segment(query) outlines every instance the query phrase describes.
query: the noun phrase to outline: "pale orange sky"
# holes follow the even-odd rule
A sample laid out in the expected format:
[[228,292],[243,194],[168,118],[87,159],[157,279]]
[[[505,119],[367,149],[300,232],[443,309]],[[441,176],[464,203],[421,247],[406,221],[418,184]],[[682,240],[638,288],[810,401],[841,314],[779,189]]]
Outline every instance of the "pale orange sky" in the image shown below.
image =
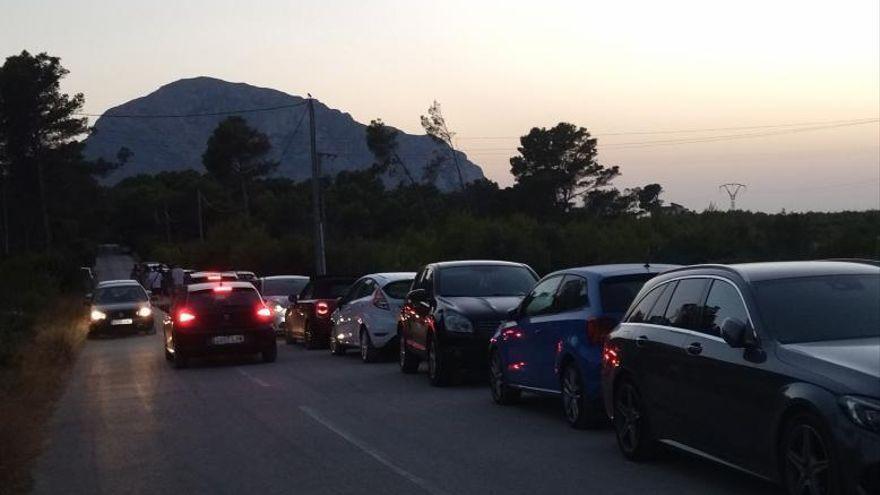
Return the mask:
[[494,180],[509,186],[509,157],[515,153],[516,138],[533,126],[551,126],[563,120],[587,127],[599,138],[601,162],[621,166],[620,188],[659,181],[666,189],[666,199],[697,209],[728,202],[716,189],[721,182],[734,181],[750,185],[738,203],[744,208],[764,210],[830,210],[880,208],[880,128],[877,123],[759,137],[640,147],[627,143],[783,131],[791,128],[752,129],[673,134],[615,135],[622,132],[738,127],[880,118],[880,2],[869,0],[826,2],[773,0],[725,2],[458,1],[190,1],[116,2],[112,1],[0,0],[0,54],[10,55],[24,49],[58,55],[71,72],[64,89],[85,92],[89,112],[100,112],[179,78],[205,75],[274,88],[303,96],[306,92],[364,122],[377,117],[408,132],[421,132],[418,117],[434,99],[439,100],[462,149]]

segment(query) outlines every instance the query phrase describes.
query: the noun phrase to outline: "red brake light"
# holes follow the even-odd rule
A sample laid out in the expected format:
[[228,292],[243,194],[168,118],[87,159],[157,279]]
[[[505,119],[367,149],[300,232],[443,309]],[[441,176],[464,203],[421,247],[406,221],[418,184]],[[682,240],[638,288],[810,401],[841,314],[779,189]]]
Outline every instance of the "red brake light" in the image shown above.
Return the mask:
[[588,342],[594,345],[601,345],[614,328],[616,324],[615,320],[605,317],[587,319],[587,326],[586,330]]
[[321,301],[316,303],[315,307],[315,311],[318,316],[325,316],[329,314],[329,307],[328,303]]
[[380,289],[376,289],[373,296],[372,302],[375,307],[386,310],[391,310],[387,300],[384,295]]
[[604,366],[608,368],[615,368],[620,365],[620,361],[617,348],[612,344],[606,341],[603,347],[602,360]]
[[177,322],[182,325],[186,325],[196,319],[196,317],[194,313],[187,309],[183,309],[178,312]]
[[234,289],[233,288],[232,286],[224,285],[219,285],[213,288],[214,293],[215,292],[230,292]]
[[257,317],[261,319],[268,319],[272,317],[272,313],[270,309],[266,306],[262,306],[258,308],[257,313]]

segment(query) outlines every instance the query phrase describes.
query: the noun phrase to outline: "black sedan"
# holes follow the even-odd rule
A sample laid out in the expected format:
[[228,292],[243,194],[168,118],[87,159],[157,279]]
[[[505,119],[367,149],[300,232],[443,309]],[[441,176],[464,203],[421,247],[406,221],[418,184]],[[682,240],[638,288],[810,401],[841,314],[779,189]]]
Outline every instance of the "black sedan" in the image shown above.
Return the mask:
[[415,373],[421,360],[427,360],[430,383],[436,386],[447,385],[456,371],[486,368],[488,342],[501,322],[532,288],[537,280],[535,272],[528,265],[499,261],[455,261],[430,264],[422,268],[417,275],[403,305],[398,326],[400,368],[403,373]]
[[880,269],[868,264],[844,262],[789,262],[723,266],[717,265],[695,266],[668,272],[646,283],[622,323],[611,335],[603,351],[603,390],[606,409],[615,426],[620,451],[632,460],[647,459],[658,442],[782,483],[789,494],[880,494]]
[[264,362],[271,362],[276,359],[277,353],[275,334],[272,325],[275,315],[264,303],[256,289],[250,282],[234,281],[192,284],[186,287],[186,296],[176,299],[170,313],[164,320],[165,357],[178,368],[187,367],[190,358],[218,354],[260,354]]

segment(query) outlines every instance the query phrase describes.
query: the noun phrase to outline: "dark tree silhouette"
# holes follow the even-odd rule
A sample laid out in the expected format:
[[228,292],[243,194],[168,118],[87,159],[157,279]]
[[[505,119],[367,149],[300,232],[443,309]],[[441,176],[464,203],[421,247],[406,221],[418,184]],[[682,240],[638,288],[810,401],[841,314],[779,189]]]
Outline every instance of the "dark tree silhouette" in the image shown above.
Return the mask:
[[268,137],[263,133],[249,126],[243,117],[233,116],[221,121],[208,140],[207,148],[202,157],[203,164],[208,172],[222,184],[231,190],[239,190],[242,200],[242,209],[246,217],[250,217],[249,187],[256,179],[266,176],[279,166],[277,162],[265,159],[272,147]]
[[399,169],[404,173],[411,185],[417,184],[408,168],[400,157],[398,151],[397,137],[399,133],[397,129],[385,125],[381,119],[376,119],[371,121],[370,125],[366,129],[366,139],[367,145],[376,160],[376,164],[380,172],[393,174]]
[[427,135],[431,136],[434,140],[447,146],[452,157],[456,170],[461,190],[465,190],[465,185],[459,162],[458,157],[453,144],[454,132],[450,131],[447,125],[438,102],[434,101],[428,110],[428,115],[421,115],[421,124]]
[[[12,203],[5,196],[13,197],[20,208],[15,212],[16,220],[23,231],[26,238],[30,237],[30,224],[41,224],[44,246],[51,247],[53,239],[53,233],[49,199],[55,192],[47,190],[47,167],[74,165],[81,164],[81,144],[74,140],[88,132],[87,120],[74,115],[84,106],[83,94],[68,95],[60,92],[60,80],[69,73],[61,64],[59,58],[42,53],[35,56],[23,50],[19,55],[8,57],[0,70],[0,175],[3,179],[4,205]],[[38,208],[32,208],[35,199]],[[38,212],[38,221],[33,215]]]

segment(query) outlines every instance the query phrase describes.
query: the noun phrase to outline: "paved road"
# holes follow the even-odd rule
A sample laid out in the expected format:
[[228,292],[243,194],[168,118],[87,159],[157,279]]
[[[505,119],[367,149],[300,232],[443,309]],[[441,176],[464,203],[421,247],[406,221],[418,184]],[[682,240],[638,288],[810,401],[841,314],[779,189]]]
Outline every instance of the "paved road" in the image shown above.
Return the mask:
[[[161,334],[87,342],[50,426],[50,442],[36,470],[36,493],[217,493],[430,493],[434,494],[537,493],[766,494],[777,493],[771,485],[701,460],[673,453],[651,464],[634,464],[621,459],[611,431],[574,431],[564,423],[556,400],[532,397],[516,407],[494,406],[483,383],[436,390],[428,385],[425,375],[401,375],[393,362],[365,366],[353,355],[335,358],[325,351],[310,351],[280,344],[278,362],[269,365],[247,360],[226,360],[197,363],[187,370],[173,370],[163,359]],[[130,268],[127,257],[102,258],[97,268],[100,277],[126,277]]]

